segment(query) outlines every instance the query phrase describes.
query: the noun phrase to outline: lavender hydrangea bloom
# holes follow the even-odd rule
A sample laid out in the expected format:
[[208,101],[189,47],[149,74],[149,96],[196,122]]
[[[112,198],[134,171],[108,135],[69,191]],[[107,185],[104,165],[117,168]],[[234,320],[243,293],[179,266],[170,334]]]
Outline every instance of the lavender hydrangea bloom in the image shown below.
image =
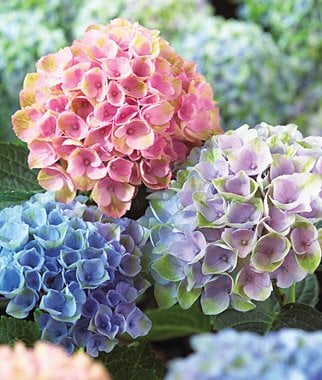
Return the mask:
[[74,346],[85,347],[90,355],[97,356],[100,351],[111,351],[117,342],[117,336],[126,333],[134,338],[146,335],[151,326],[151,322],[135,304],[137,297],[144,292],[148,284],[140,275],[141,267],[141,248],[146,242],[146,232],[137,222],[127,219],[106,219],[95,206],[86,207],[80,196],[72,203],[68,205],[56,202],[53,194],[46,193],[36,195],[22,205],[0,210],[0,294],[10,299],[5,312],[16,318],[27,318],[33,311],[42,331],[42,338],[63,346],[69,352],[74,351]]
[[248,332],[237,332],[233,330],[226,330],[216,334],[204,334],[193,336],[191,342],[194,353],[183,359],[176,359],[170,363],[169,370],[165,380],[219,380],[223,379],[232,380],[289,380],[293,379],[310,380],[320,379],[322,375],[322,332],[308,332],[292,329],[285,329],[278,332],[272,332],[264,336]]
[[150,205],[141,221],[150,231],[152,247],[151,258],[151,268],[155,284],[155,296],[160,307],[169,307],[177,302],[184,308],[188,308],[199,299],[204,314],[218,314],[230,307],[244,312],[255,307],[252,300],[263,301],[270,296],[275,281],[279,287],[287,288],[314,272],[321,259],[321,247],[318,241],[319,233],[314,224],[322,219],[322,139],[309,137],[304,138],[294,125],[274,127],[263,123],[251,130],[245,125],[236,130],[212,138],[205,143],[204,147],[194,149],[185,166],[181,167],[176,181],[172,181],[170,189],[149,195]]

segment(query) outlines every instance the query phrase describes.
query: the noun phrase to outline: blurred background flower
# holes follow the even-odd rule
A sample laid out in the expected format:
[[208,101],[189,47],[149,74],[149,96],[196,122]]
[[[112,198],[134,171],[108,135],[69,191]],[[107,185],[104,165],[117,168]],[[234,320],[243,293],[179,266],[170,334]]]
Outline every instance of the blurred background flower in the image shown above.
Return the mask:
[[194,352],[187,357],[174,360],[170,365],[166,380],[202,380],[211,379],[248,380],[295,379],[312,380],[321,378],[322,372],[322,351],[321,347],[322,337],[322,332],[308,332],[292,329],[284,329],[262,336],[247,332],[238,332],[231,330],[226,330],[217,334],[205,334],[193,336],[190,341]]
[[26,348],[23,343],[17,342],[13,348],[6,345],[0,346],[0,375],[2,380],[39,380],[43,379],[58,380],[66,380],[68,379],[81,380],[85,379],[90,380],[110,380],[110,377],[103,365],[100,363],[96,362],[83,352],[79,352],[69,357],[62,348],[56,347],[46,342],[37,342],[34,348]]

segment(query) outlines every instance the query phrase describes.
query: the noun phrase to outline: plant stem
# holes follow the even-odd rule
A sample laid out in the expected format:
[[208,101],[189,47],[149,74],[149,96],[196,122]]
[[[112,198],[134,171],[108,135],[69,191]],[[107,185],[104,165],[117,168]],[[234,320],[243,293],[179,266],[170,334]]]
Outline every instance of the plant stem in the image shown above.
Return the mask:
[[281,307],[288,303],[287,296],[284,289],[280,288],[276,285],[276,281],[273,281],[273,286],[274,292],[279,303]]
[[289,289],[289,296],[288,303],[295,303],[296,301],[296,283],[293,283]]

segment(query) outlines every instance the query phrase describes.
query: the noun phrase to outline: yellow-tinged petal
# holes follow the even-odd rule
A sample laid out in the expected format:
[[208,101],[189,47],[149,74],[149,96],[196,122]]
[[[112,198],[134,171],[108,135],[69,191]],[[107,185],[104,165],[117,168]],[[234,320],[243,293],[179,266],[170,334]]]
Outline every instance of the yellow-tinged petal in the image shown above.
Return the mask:
[[35,108],[31,107],[27,107],[17,111],[12,117],[13,130],[19,139],[28,143],[32,141],[40,135],[38,127],[36,126],[36,122],[43,114]]

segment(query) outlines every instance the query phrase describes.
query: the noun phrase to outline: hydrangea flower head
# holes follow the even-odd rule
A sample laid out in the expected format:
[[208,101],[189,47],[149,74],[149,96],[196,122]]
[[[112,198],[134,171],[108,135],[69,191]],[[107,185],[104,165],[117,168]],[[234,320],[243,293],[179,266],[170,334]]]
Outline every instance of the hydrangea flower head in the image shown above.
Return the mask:
[[35,311],[35,317],[42,331],[42,339],[64,346],[71,353],[75,346],[84,347],[90,355],[97,356],[99,351],[110,352],[117,342],[117,336],[127,333],[134,338],[147,334],[151,326],[151,322],[135,304],[136,298],[145,291],[148,284],[140,275],[141,266],[140,262],[141,252],[140,248],[145,242],[145,234],[143,228],[137,223],[129,219],[105,219],[104,215],[95,207],[86,207],[81,198],[76,199],[68,205],[54,201],[54,193],[37,194],[22,205],[3,209],[0,213],[0,294],[9,300],[6,313],[16,318],[25,318]]
[[276,282],[278,287],[286,288],[303,279],[309,273],[313,273],[320,263],[321,249],[319,242],[319,232],[314,224],[322,220],[322,177],[321,166],[322,140],[317,137],[303,138],[294,125],[272,127],[263,123],[250,130],[247,125],[208,140],[203,148],[195,148],[185,165],[185,169],[178,172],[177,180],[172,182],[169,190],[154,193],[150,195],[150,206],[141,222],[150,229],[152,246],[152,270],[155,280],[155,296],[160,306],[169,307],[177,302],[184,308],[189,308],[199,297],[204,314],[218,314],[230,307],[243,311],[254,308],[253,300],[262,301],[269,297],[273,289],[272,282]]
[[264,336],[248,332],[238,332],[231,330],[226,330],[216,334],[204,334],[193,336],[191,342],[194,353],[183,359],[177,359],[171,362],[168,373],[165,380],[205,380],[209,379],[216,380],[224,379],[231,380],[255,380],[259,379],[268,380],[296,379],[311,380],[322,378],[322,332],[308,332],[292,329],[285,329],[278,332],[272,332]]
[[37,64],[37,72],[27,75],[20,96],[22,109],[16,112],[12,119],[15,133],[19,138],[27,143],[30,151],[28,164],[32,168],[40,168],[39,183],[48,190],[56,192],[57,200],[67,202],[74,198],[77,190],[91,191],[94,200],[105,214],[114,217],[121,217],[130,207],[131,201],[141,183],[152,189],[162,189],[167,187],[171,179],[173,163],[184,160],[190,149],[220,130],[218,122],[218,109],[213,101],[212,89],[202,76],[196,73],[194,64],[181,58],[155,30],[149,30],[137,24],[133,24],[121,19],[115,19],[107,26],[93,25],[88,28],[83,38],[75,41],[72,46],[41,58]]
[[98,362],[96,362],[84,353],[80,352],[70,356],[61,348],[45,342],[38,341],[33,348],[26,348],[23,343],[17,342],[13,349],[6,345],[0,346],[0,373],[1,379],[8,380],[41,380],[45,379],[52,380],[68,380],[72,379],[77,380],[110,380],[110,377],[103,365]]
[[177,40],[174,46],[178,52],[189,59],[196,61],[199,69],[216,90],[216,94],[220,100],[221,116],[222,125],[231,128],[236,128],[243,123],[254,125],[259,121],[265,120],[270,123],[277,123],[281,120],[289,120],[290,107],[294,98],[297,81],[297,77],[291,69],[288,58],[277,45],[271,36],[254,23],[248,23],[236,20],[226,20],[217,16],[203,19],[203,23],[198,23],[198,29],[189,33],[185,33],[183,38]]

